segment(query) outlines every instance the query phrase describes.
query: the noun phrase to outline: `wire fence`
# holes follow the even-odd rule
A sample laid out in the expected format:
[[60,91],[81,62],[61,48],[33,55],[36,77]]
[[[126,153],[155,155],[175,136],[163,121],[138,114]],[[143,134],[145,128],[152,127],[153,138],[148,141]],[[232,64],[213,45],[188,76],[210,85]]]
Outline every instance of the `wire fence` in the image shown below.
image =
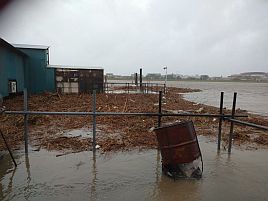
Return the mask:
[[104,89],[105,93],[157,93],[160,91],[166,92],[166,85],[164,84],[148,82],[147,83],[145,82],[138,84],[127,82],[122,83],[116,82],[105,82],[104,85]]
[[217,149],[220,150],[222,130],[222,122],[226,120],[230,122],[229,143],[228,152],[231,153],[233,134],[234,124],[238,124],[252,127],[263,130],[268,131],[268,127],[247,122],[236,119],[242,117],[249,117],[246,115],[236,115],[235,112],[237,95],[236,91],[234,94],[233,101],[232,114],[223,114],[223,108],[224,92],[221,92],[219,114],[202,114],[186,113],[188,114],[182,113],[162,113],[162,98],[163,94],[162,91],[157,92],[159,93],[158,112],[153,113],[151,112],[134,113],[128,112],[96,112],[96,91],[94,90],[92,95],[93,97],[92,108],[92,112],[59,112],[37,111],[28,111],[28,98],[27,89],[24,89],[24,111],[2,111],[3,114],[16,115],[24,115],[24,133],[25,153],[28,153],[28,119],[29,115],[62,115],[81,116],[85,116],[85,115],[94,117],[92,121],[93,131],[93,143],[92,141],[93,148],[93,152],[97,151],[96,150],[96,124],[97,126],[96,117],[99,116],[139,116],[154,117],[158,117],[158,122],[157,126],[160,127],[161,125],[161,121],[162,117],[167,116],[180,117],[194,117],[215,118],[219,118],[218,133],[218,138]]

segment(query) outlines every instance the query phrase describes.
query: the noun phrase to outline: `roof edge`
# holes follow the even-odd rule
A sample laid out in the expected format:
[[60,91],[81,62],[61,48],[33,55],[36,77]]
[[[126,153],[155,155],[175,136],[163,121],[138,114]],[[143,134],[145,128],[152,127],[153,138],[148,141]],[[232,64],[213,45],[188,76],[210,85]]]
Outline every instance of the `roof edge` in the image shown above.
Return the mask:
[[2,38],[0,38],[0,44],[4,46],[18,54],[25,57],[28,57],[28,55],[18,49],[12,45]]
[[28,49],[40,49],[45,50],[49,48],[49,46],[42,45],[38,45],[24,44],[12,44],[15,48]]
[[54,68],[63,69],[68,69],[73,70],[71,69],[76,70],[86,70],[90,69],[105,70],[101,67],[97,66],[82,66],[66,65],[51,65],[51,64],[46,67],[50,68]]

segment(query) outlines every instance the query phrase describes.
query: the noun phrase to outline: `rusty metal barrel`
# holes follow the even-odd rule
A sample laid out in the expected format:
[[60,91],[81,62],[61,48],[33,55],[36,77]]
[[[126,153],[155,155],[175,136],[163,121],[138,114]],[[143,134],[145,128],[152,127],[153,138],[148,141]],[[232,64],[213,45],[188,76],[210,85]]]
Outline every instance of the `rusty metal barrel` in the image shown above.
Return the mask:
[[202,155],[201,154],[195,131],[194,126],[192,121],[186,121],[169,125],[160,127],[154,129],[155,133],[156,133],[159,146],[160,151],[161,149],[162,163],[164,165],[174,165],[186,163],[190,163]]

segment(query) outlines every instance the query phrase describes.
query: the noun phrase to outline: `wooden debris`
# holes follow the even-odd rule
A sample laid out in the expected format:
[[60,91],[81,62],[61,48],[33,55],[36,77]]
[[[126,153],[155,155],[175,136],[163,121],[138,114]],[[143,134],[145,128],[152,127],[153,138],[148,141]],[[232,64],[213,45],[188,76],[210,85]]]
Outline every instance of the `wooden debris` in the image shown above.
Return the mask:
[[[92,116],[65,116],[33,115],[29,117],[29,139],[32,146],[39,146],[48,150],[56,150],[65,153],[70,153],[78,151],[91,150],[91,139],[85,139],[81,137],[65,137],[63,131],[85,128],[91,128]],[[157,144],[154,132],[150,132],[151,127],[157,126],[157,117],[117,116],[97,116],[97,125],[101,131],[97,133],[97,142],[103,151],[120,150],[124,150],[134,148],[156,148]],[[158,106],[153,104],[158,102],[158,94],[97,94],[97,105],[98,111],[105,112],[158,112]],[[29,99],[29,109],[33,111],[65,111],[88,112],[92,111],[92,96],[88,94],[82,94],[62,95],[50,93],[45,94],[31,95]],[[204,108],[199,113],[219,113],[218,108],[201,104],[195,104],[192,102],[184,100],[181,94],[197,90],[174,88],[168,88],[168,92],[166,95],[166,104],[162,106],[163,111],[197,111],[201,108]],[[23,115],[0,115],[0,126],[13,150],[23,145]],[[268,137],[261,132],[258,133],[259,138],[251,138],[246,136],[257,131],[247,127],[235,125],[235,143],[254,142],[260,144],[267,145]],[[193,117],[192,119],[199,134],[211,136],[216,136],[217,131],[218,121],[207,118]],[[23,110],[23,96],[18,96],[4,101],[7,110]],[[250,122],[268,126],[268,120],[259,116],[251,115],[249,119]],[[189,118],[183,117],[163,117],[161,122],[166,123],[185,120]],[[229,123],[224,121],[223,130],[223,139],[229,139],[226,137],[229,132]],[[0,150],[4,149],[3,143],[0,140]],[[227,114],[231,112],[225,109],[223,113]],[[241,114],[247,114],[243,110]]]

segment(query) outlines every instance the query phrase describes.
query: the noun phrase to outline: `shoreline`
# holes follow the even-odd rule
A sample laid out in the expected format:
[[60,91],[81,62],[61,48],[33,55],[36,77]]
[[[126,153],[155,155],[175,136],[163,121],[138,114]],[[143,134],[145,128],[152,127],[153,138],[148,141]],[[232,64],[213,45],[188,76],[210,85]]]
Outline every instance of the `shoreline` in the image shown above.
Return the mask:
[[[268,83],[268,79],[266,82],[265,80],[261,81],[257,81],[251,80],[253,81],[247,80],[206,80],[190,79],[185,79],[175,80],[169,79],[168,82],[171,81],[171,82],[175,81],[180,82],[226,82],[233,83],[231,82],[236,83]],[[133,82],[133,79],[128,79],[124,78],[120,79],[117,78],[113,79],[109,78],[108,82],[111,81],[128,81],[129,83]],[[153,79],[155,80],[151,80],[144,78],[143,77],[143,81],[146,82],[162,82],[166,81],[163,79],[159,80]]]
[[[67,131],[86,129],[90,133],[92,117],[86,116],[79,117],[61,116],[41,116],[33,115],[29,117],[29,144],[37,150],[43,149],[52,150],[56,150],[62,152],[75,152],[91,150],[91,137],[85,138],[78,136],[66,136]],[[119,116],[115,117],[109,116],[99,116],[97,119],[97,142],[102,152],[122,150],[157,148],[156,136],[151,128],[157,125],[157,117],[131,117]],[[104,112],[158,112],[158,94],[97,94],[97,111]],[[60,95],[48,93],[47,94],[33,95],[29,97],[29,109],[36,111],[91,111],[92,96],[85,94]],[[166,104],[162,106],[163,111],[202,113],[206,113],[219,114],[218,108],[185,100],[181,93],[189,93],[197,90],[182,88],[168,87],[168,91],[166,95]],[[264,148],[268,148],[268,136],[262,131],[243,126],[235,125],[234,140],[234,145],[243,147],[245,145],[253,149]],[[19,148],[23,143],[23,116],[14,115],[1,115],[0,118],[1,126],[0,126],[13,150]],[[197,134],[211,137],[216,140],[218,124],[218,120],[214,118],[206,118],[194,117],[190,118],[184,117],[162,117],[163,124],[172,123],[189,119],[193,119]],[[23,107],[23,101],[21,95],[12,99],[5,100],[4,104],[8,110],[21,110]],[[248,114],[249,118],[245,119],[246,121],[268,126],[268,120],[261,116],[237,111],[237,114]],[[229,122],[223,121],[223,147],[225,147],[228,138],[229,128]],[[0,143],[0,150],[4,149],[4,145]],[[230,113],[230,110],[224,110],[225,114]]]

